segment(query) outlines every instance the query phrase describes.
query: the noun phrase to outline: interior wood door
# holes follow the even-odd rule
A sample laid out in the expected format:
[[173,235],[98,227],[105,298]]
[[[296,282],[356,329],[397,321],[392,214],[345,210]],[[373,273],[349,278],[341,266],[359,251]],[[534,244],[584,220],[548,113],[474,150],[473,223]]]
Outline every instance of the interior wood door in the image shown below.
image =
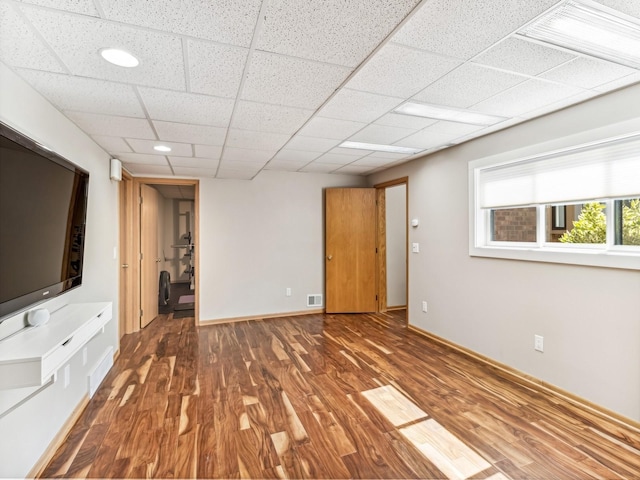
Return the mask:
[[141,309],[140,324],[141,328],[146,327],[158,314],[159,278],[158,229],[158,215],[160,195],[154,188],[143,184],[141,188],[140,221],[140,266],[141,278],[140,301]]
[[132,177],[123,172],[123,176],[119,186],[119,197],[120,203],[119,207],[120,245],[120,260],[121,264],[120,275],[119,316],[119,331],[120,337],[127,334],[137,331],[138,327],[133,324],[137,321],[137,316],[134,315],[134,301],[132,292],[134,291],[134,276],[133,278],[135,252],[133,238],[133,203],[134,194]]
[[375,312],[377,304],[376,295],[376,190],[372,188],[332,188],[325,191],[325,277],[326,313],[354,313]]

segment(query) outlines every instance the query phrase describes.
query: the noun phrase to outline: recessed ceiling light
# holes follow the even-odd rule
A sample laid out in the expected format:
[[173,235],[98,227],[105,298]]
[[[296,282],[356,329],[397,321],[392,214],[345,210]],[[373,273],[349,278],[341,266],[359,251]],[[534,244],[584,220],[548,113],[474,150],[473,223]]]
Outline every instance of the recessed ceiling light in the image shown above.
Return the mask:
[[172,149],[169,147],[165,145],[157,145],[153,147],[154,149],[155,150],[161,152],[170,152]]
[[367,143],[348,141],[346,141],[337,146],[344,148],[359,149],[377,151],[396,153],[409,154],[414,154],[423,151],[422,149],[392,145],[378,144]]
[[100,50],[100,55],[107,61],[113,64],[118,66],[130,68],[135,67],[139,65],[139,60],[129,52],[120,49],[114,48],[104,48]]
[[508,118],[470,111],[435,105],[412,102],[406,102],[394,110],[394,113],[398,113],[408,115],[462,123],[475,125],[488,126],[496,124],[506,120]]
[[517,32],[521,35],[535,39],[582,53],[629,66],[635,68],[640,68],[640,23],[637,19],[594,2],[570,0],[551,10]]

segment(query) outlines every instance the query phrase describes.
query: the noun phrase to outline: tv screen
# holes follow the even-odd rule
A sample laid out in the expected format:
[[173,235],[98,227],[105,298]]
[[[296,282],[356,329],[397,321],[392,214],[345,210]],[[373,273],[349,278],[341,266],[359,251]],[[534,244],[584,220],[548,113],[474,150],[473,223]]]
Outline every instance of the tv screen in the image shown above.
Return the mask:
[[80,285],[82,281],[87,195],[89,174],[8,126],[0,123],[0,322],[11,314]]

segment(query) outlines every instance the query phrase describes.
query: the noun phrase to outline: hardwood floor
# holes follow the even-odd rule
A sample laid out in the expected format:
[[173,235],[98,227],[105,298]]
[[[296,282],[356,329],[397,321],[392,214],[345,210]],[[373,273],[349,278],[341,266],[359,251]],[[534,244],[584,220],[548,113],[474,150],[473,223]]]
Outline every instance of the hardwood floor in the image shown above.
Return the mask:
[[404,478],[543,479],[640,479],[640,431],[584,411],[565,401],[517,384],[471,359],[413,333],[403,326],[403,311],[376,315],[315,315],[195,327],[193,318],[156,320],[143,331],[123,338],[120,357],[64,443],[43,473],[43,477],[194,478]]

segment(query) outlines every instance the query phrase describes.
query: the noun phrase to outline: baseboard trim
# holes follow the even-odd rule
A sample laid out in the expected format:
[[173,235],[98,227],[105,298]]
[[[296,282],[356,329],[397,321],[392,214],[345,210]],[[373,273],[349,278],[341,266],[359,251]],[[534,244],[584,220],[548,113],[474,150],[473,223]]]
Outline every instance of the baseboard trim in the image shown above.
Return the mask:
[[607,420],[612,420],[621,424],[627,427],[631,427],[640,431],[640,422],[636,421],[583,398],[561,388],[520,371],[512,367],[485,356],[413,325],[408,325],[408,329],[432,341],[466,356],[489,367],[499,371],[510,379],[530,388],[532,387],[543,390],[544,392],[567,401],[577,407],[590,413],[595,414]]
[[395,311],[400,310],[404,310],[408,307],[405,305],[399,305],[397,306],[389,306],[387,307],[387,311]]
[[88,404],[90,400],[89,396],[85,394],[70,416],[56,435],[52,440],[45,451],[27,475],[26,478],[38,478],[47,466],[57,451],[62,445],[66,439],[72,428],[79,419]]
[[315,315],[324,313],[324,309],[311,309],[307,310],[292,312],[276,313],[272,314],[225,318],[209,320],[200,320],[198,324],[202,326],[229,323],[254,320],[259,320],[306,315]]

